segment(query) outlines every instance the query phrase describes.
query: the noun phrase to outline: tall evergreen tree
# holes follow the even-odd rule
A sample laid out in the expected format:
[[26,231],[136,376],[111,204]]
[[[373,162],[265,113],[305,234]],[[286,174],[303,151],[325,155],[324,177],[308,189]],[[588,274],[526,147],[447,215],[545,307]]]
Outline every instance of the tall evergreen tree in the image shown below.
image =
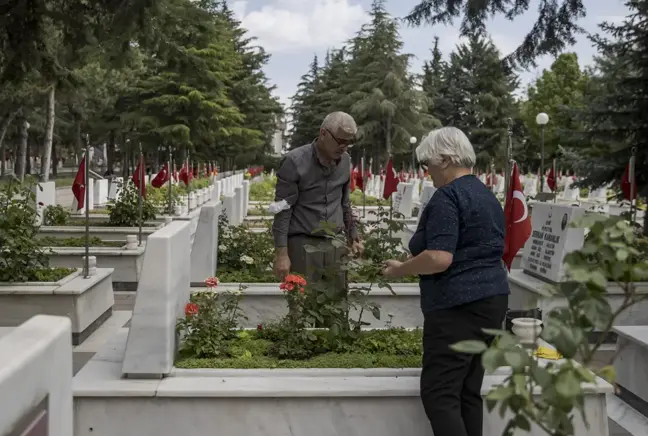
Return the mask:
[[576,53],[564,53],[557,57],[549,69],[544,71],[534,84],[528,87],[526,99],[522,105],[522,116],[529,135],[529,146],[524,149],[524,157],[528,163],[537,163],[537,155],[540,151],[541,146],[540,129],[536,122],[536,115],[543,112],[548,114],[550,121],[544,128],[544,143],[545,157],[548,158],[553,155],[561,148],[571,148],[583,145],[582,137],[583,125],[578,119],[577,114],[584,109],[584,94],[589,78],[588,74],[580,69]]
[[318,100],[321,80],[320,76],[321,72],[318,57],[314,56],[307,73],[301,77],[296,93],[292,98],[291,115],[292,113],[292,126],[290,132],[290,147],[295,148],[311,142],[318,134],[322,119],[322,110]]
[[439,37],[434,37],[434,45],[431,51],[432,56],[431,60],[423,62],[422,88],[429,100],[428,113],[438,120],[442,120],[451,109],[451,107],[445,96],[445,88],[447,65],[439,47]]
[[[521,44],[511,55],[507,57],[507,61],[526,67],[530,65],[535,66],[535,59],[539,56],[550,54],[556,56],[567,47],[575,43],[575,35],[582,30],[576,21],[585,16],[585,8],[583,0],[555,0],[540,2],[538,9],[538,18]],[[462,36],[482,35],[486,33],[486,22],[495,15],[500,14],[511,20],[526,13],[534,3],[527,0],[482,0],[478,2],[470,0],[421,0],[404,19],[409,23],[418,26],[424,23],[434,25],[451,23],[454,18],[462,17],[460,29]]]
[[589,110],[586,115],[588,139],[594,145],[586,159],[578,159],[577,166],[585,178],[584,183],[593,186],[598,186],[610,182],[619,182],[633,149],[637,152],[636,173],[639,195],[644,197],[648,196],[648,174],[645,170],[648,166],[648,71],[648,3],[644,0],[630,0],[625,4],[632,12],[621,24],[607,24],[600,25],[608,37],[595,37],[601,56],[596,62],[597,68],[590,90],[585,105]]
[[445,74],[442,98],[446,105],[441,120],[444,125],[453,125],[463,130],[469,137],[475,149],[479,165],[486,166],[495,158],[501,166],[505,160],[505,146],[508,128],[508,118],[515,116],[516,108],[513,92],[517,86],[517,78],[502,66],[499,51],[490,40],[477,36],[472,36],[467,43],[458,45],[451,55]]
[[362,27],[361,31],[352,41],[351,51],[352,57],[348,69],[348,80],[343,88],[350,104],[351,112],[359,126],[358,148],[368,157],[372,156],[383,162],[392,154],[402,154],[404,162],[409,163],[412,149],[409,141],[412,136],[419,137],[436,122],[427,112],[427,99],[422,91],[416,90],[414,78],[408,73],[410,55],[401,53],[403,44],[400,38],[397,23],[385,10],[384,0],[373,0],[370,12],[370,22]]

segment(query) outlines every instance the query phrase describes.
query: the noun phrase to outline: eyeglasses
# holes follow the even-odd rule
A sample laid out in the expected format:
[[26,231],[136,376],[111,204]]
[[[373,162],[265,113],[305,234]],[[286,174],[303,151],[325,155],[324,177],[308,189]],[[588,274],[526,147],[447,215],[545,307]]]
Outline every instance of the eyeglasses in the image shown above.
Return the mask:
[[330,136],[334,139],[340,148],[344,148],[344,147],[348,148],[352,148],[354,144],[353,143],[354,139],[353,138],[349,139],[340,139],[335,136],[331,131],[326,128],[323,130],[326,130]]

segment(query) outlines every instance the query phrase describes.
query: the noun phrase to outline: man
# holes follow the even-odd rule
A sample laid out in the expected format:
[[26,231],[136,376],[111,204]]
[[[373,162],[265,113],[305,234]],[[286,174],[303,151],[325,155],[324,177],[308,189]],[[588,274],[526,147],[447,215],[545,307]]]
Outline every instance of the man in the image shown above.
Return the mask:
[[[344,281],[344,275],[339,267],[340,260],[344,253],[343,249],[337,248],[318,230],[324,221],[339,233],[345,232],[352,253],[361,254],[363,247],[358,237],[355,220],[352,213],[349,184],[351,172],[351,158],[347,152],[357,133],[356,123],[350,115],[343,112],[335,112],[326,116],[321,126],[318,138],[313,143],[291,150],[283,159],[277,174],[275,201],[285,200],[291,207],[275,215],[273,226],[275,249],[274,271],[278,278],[282,279],[290,272],[302,273],[308,280],[317,280],[323,278],[322,271],[333,269],[340,280]],[[316,252],[309,252],[303,247],[307,245],[322,247]]]

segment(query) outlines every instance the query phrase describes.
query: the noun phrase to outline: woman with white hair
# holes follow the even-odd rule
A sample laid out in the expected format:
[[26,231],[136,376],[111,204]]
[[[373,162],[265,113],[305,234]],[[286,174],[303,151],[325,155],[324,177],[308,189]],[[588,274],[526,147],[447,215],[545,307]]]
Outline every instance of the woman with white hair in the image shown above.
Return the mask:
[[383,273],[389,277],[420,275],[421,308],[424,315],[422,372],[421,377],[421,398],[435,436],[482,436],[483,408],[480,392],[484,374],[480,356],[455,352],[449,346],[464,340],[479,340],[489,342],[493,339],[484,333],[482,329],[500,329],[507,311],[509,290],[506,271],[502,261],[505,223],[502,207],[493,193],[471,173],[477,157],[467,136],[458,128],[444,127],[431,132],[415,150],[421,166],[427,167],[437,190],[422,212],[418,227],[409,243],[410,259],[404,262],[393,260],[386,262]]

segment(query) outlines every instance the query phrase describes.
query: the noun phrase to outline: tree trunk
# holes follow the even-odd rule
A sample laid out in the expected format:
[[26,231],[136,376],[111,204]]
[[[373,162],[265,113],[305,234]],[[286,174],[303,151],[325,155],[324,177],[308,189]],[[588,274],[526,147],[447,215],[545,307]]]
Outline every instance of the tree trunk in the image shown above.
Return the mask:
[[25,158],[26,162],[25,167],[25,175],[27,175],[31,176],[33,168],[32,167],[32,157],[33,155],[31,147],[29,144],[29,140],[26,149]]
[[25,175],[27,159],[28,139],[28,133],[30,125],[25,117],[21,114],[19,119],[20,133],[20,141],[16,158],[16,170],[15,174],[18,179],[23,181]]
[[111,175],[114,171],[115,151],[116,134],[114,129],[109,132],[109,139],[107,145],[107,170]]
[[79,162],[80,162],[84,147],[81,136],[81,117],[75,114],[74,117],[74,124],[75,128],[74,135],[74,143],[75,153]]
[[644,236],[648,237],[648,210],[644,212],[644,213],[643,232]]
[[59,163],[58,155],[57,151],[58,145],[53,143],[52,146],[52,175],[55,177],[59,176],[58,175],[58,161]]
[[390,116],[388,116],[386,121],[385,136],[385,143],[386,147],[387,159],[392,155],[391,133],[392,127],[392,121]]
[[0,124],[0,177],[5,175],[6,158],[4,150],[5,150],[4,141],[6,134],[11,123],[16,115],[18,114],[19,110],[15,110],[10,112],[5,116]]
[[40,181],[45,182],[49,181],[53,140],[53,136],[55,120],[55,103],[56,99],[55,86],[52,85],[48,94],[48,104],[46,112],[45,139],[44,137],[43,150],[41,160]]

